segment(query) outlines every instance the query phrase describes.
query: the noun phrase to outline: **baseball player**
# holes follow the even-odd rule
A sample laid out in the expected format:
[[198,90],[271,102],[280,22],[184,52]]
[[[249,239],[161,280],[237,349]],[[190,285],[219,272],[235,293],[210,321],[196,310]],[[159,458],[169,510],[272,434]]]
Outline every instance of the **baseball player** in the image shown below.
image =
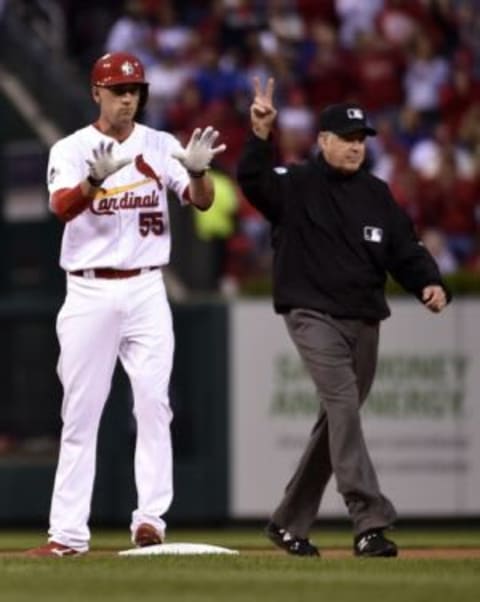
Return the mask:
[[138,503],[131,520],[131,537],[137,547],[158,544],[164,541],[166,524],[162,517],[172,502],[172,452],[170,426],[172,417],[168,393],[174,346],[171,314],[160,269],[169,262],[171,239],[166,192],[173,191],[183,204],[208,209],[213,201],[213,185],[207,170],[213,157],[225,149],[225,145],[214,146],[219,133],[210,127],[195,130],[185,149],[171,134],[152,129],[135,121],[136,114],[147,101],[148,88],[142,63],[132,54],[118,52],[105,55],[96,61],[91,73],[92,95],[99,108],[98,121],[57,142],[51,149],[48,168],[48,183],[51,209],[65,224],[59,264],[66,271],[67,295],[57,319],[57,330],[60,346],[58,372],[63,388],[61,443],[51,505],[48,543],[26,553],[33,556],[71,556],[88,552],[90,536],[88,524],[95,471],[97,434],[118,356],[126,371],[132,387],[137,431],[134,466]]

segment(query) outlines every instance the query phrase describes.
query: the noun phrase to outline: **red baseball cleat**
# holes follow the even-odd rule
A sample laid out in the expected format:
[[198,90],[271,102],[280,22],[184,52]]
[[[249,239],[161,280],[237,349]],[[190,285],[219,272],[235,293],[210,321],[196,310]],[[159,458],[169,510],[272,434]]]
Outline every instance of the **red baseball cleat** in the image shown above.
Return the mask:
[[31,557],[67,557],[76,556],[80,555],[84,553],[62,544],[53,541],[38,547],[28,550],[24,555]]
[[150,524],[146,523],[142,523],[136,530],[133,540],[137,547],[144,547],[153,545],[157,545],[163,543],[163,534]]

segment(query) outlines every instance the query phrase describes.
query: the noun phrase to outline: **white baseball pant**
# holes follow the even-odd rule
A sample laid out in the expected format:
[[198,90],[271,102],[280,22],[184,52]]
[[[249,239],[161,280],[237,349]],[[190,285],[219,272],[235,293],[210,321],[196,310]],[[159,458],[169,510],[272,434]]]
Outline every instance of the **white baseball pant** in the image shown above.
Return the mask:
[[162,517],[169,507],[173,496],[172,473],[172,450],[170,428],[172,414],[169,403],[168,390],[173,358],[174,343],[171,313],[167,299],[161,271],[157,269],[127,279],[99,279],[67,275],[67,296],[57,318],[57,332],[61,350],[58,365],[58,374],[64,389],[62,408],[63,425],[59,458],[55,479],[50,515],[49,539],[82,551],[88,550],[90,535],[88,524],[95,473],[97,437],[101,416],[109,394],[116,361],[119,356],[131,382],[137,430],[134,467],[139,507],[133,512],[130,528],[133,534],[140,523],[148,522],[164,533],[165,523]]

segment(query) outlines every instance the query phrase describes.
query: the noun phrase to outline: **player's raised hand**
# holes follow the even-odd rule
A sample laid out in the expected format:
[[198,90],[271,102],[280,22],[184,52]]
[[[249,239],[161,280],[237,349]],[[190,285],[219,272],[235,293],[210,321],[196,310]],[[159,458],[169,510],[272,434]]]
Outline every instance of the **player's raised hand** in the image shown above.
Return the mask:
[[186,147],[172,154],[173,157],[180,161],[192,176],[201,177],[209,167],[211,162],[216,155],[226,150],[226,144],[221,144],[215,147],[214,145],[220,133],[211,126],[207,126],[203,131],[199,128],[195,129]]
[[115,159],[113,156],[113,141],[108,143],[102,141],[96,149],[93,149],[93,159],[86,161],[89,168],[89,182],[95,186],[100,186],[106,178],[119,170],[131,162],[131,158]]
[[254,98],[250,108],[250,115],[252,127],[255,134],[261,138],[266,139],[270,133],[277,114],[277,112],[273,104],[274,78],[269,78],[264,89],[261,85],[258,77],[253,77]]

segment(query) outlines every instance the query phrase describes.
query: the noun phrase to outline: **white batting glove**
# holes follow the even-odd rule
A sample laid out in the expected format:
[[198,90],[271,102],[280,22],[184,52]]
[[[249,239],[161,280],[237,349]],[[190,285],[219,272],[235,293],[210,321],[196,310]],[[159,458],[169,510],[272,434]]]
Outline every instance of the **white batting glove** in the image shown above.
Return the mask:
[[192,177],[201,177],[209,167],[212,160],[216,155],[222,152],[226,149],[226,145],[222,144],[216,147],[213,146],[220,133],[211,126],[207,126],[203,131],[199,128],[195,129],[186,147],[180,151],[172,153],[172,157],[177,158],[187,170]]
[[106,178],[119,170],[131,162],[131,158],[118,159],[114,159],[112,152],[113,150],[113,141],[109,143],[102,141],[98,147],[92,151],[94,159],[86,161],[89,167],[89,175],[87,179],[92,186],[99,187]]

